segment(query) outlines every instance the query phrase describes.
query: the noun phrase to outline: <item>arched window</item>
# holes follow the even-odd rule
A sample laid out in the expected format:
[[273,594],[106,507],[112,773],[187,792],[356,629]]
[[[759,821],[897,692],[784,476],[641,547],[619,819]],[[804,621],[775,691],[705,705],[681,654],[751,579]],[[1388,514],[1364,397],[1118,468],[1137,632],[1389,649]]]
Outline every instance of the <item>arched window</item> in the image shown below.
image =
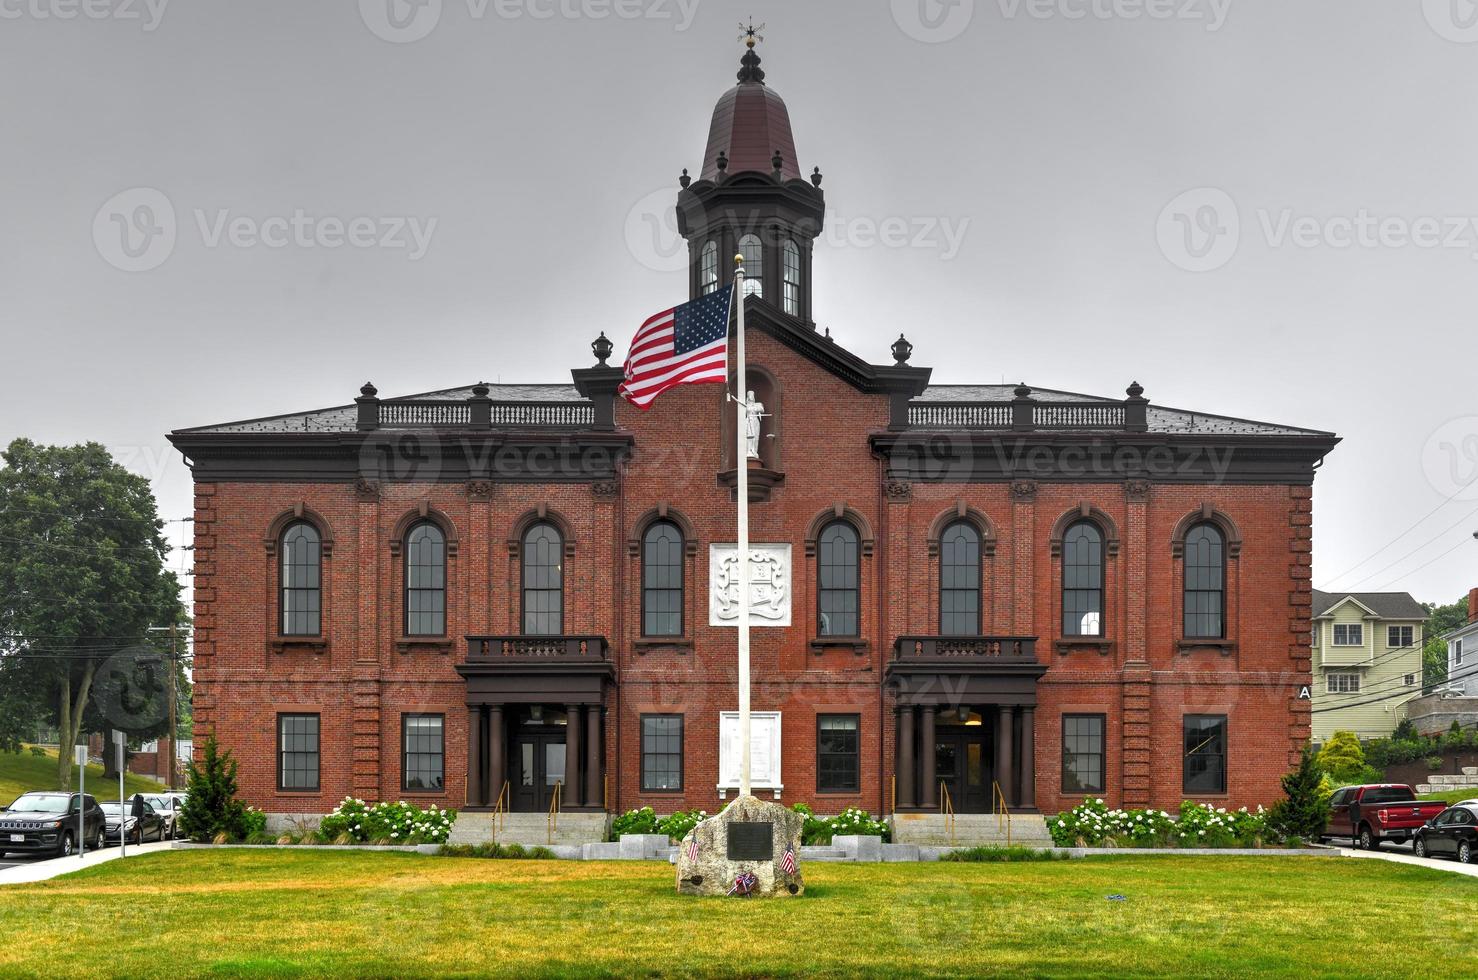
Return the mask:
[[973,636],[980,634],[981,604],[981,541],[979,531],[970,521],[958,520],[948,525],[941,534],[939,544],[940,574],[940,634]]
[[699,290],[701,295],[706,295],[718,289],[719,285],[718,260],[718,247],[715,241],[710,240],[703,245],[700,256],[699,275]]
[[783,308],[785,313],[799,317],[801,308],[800,265],[800,250],[793,240],[787,239],[784,244],[783,253]]
[[1225,542],[1221,530],[1212,523],[1204,522],[1193,526],[1186,535],[1184,543],[1184,636],[1196,638],[1220,638],[1224,636],[1225,602]]
[[304,520],[290,523],[283,531],[280,548],[281,558],[281,604],[280,626],[283,635],[314,636],[321,634],[321,539],[317,528]]
[[818,572],[818,630],[820,636],[841,636],[850,637],[859,635],[860,591],[860,546],[858,531],[847,521],[833,521],[822,530],[817,540]]
[[440,636],[446,633],[446,547],[444,534],[434,522],[422,521],[412,526],[405,536],[404,546],[405,562],[405,628],[407,636]]
[[1063,636],[1103,636],[1103,611],[1104,552],[1102,531],[1092,521],[1080,521],[1070,526],[1064,534],[1062,542],[1062,632]]
[[763,296],[763,250],[761,241],[758,236],[751,234],[742,237],[739,242],[739,252],[742,258],[746,276],[743,295]]
[[642,556],[642,635],[647,636],[678,636],[682,635],[684,574],[683,563],[684,544],[681,531],[673,522],[663,520],[655,522],[644,533]]
[[527,635],[560,635],[563,630],[563,577],[562,573],[563,543],[560,533],[552,524],[541,522],[530,526],[523,536],[521,552],[522,562],[523,632]]

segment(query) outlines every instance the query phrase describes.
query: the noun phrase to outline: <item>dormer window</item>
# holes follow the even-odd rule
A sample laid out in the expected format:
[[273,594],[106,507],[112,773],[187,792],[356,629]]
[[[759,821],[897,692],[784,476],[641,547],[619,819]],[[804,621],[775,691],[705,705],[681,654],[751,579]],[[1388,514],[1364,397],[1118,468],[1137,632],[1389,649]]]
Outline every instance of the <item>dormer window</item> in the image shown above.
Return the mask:
[[800,260],[800,251],[794,240],[786,239],[783,249],[783,312],[793,316],[799,316],[801,311]]
[[718,258],[718,247],[716,241],[710,240],[703,247],[701,251],[699,273],[699,289],[700,295],[706,295],[718,289],[719,285]]
[[739,252],[742,257],[745,272],[744,295],[763,296],[763,250],[761,241],[758,236],[751,234],[742,237],[739,242]]

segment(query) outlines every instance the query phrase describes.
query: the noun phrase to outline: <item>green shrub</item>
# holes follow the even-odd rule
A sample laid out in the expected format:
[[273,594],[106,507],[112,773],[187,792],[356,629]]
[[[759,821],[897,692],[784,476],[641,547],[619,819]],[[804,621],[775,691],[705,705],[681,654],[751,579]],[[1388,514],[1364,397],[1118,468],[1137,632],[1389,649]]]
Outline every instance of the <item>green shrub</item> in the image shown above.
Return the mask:
[[1428,756],[1424,761],[1430,772],[1438,772],[1444,768],[1445,762],[1441,756]]
[[1233,812],[1190,801],[1183,802],[1176,818],[1163,810],[1126,810],[1108,807],[1098,797],[1048,821],[1048,830],[1057,846],[1164,847],[1254,847],[1269,837],[1267,816],[1261,805],[1253,812],[1244,807]]
[[242,840],[248,832],[246,807],[237,799],[237,765],[228,749],[222,753],[213,737],[207,740],[199,757],[199,765],[193,757],[187,764],[188,793],[181,807],[178,820],[181,833],[195,842]]
[[244,837],[249,837],[260,834],[265,834],[267,825],[267,817],[265,812],[253,806],[247,806],[243,812],[242,824]]
[[1306,745],[1303,750],[1298,768],[1282,777],[1281,784],[1287,798],[1277,803],[1268,815],[1268,822],[1275,832],[1283,836],[1316,839],[1323,830],[1330,815],[1329,800],[1331,793],[1310,747]]
[[837,835],[862,835],[879,836],[886,842],[891,840],[891,829],[885,821],[873,818],[869,813],[858,808],[848,808],[835,817],[816,817],[811,807],[804,803],[795,803],[791,809],[803,815],[802,843],[810,845],[828,845]]
[[678,811],[658,822],[656,832],[667,835],[669,839],[675,842],[681,841],[688,833],[694,827],[708,816],[705,810],[693,810],[691,811]]
[[442,809],[433,804],[424,809],[403,801],[368,804],[362,799],[346,797],[333,812],[323,818],[317,831],[318,842],[332,842],[346,835],[356,843],[372,842],[397,845],[428,843],[440,844],[447,840],[456,817],[456,810]]
[[1019,846],[979,846],[942,853],[939,860],[949,862],[1018,862],[1047,861],[1067,859],[1069,855],[1051,850],[1030,848]]
[[658,832],[658,819],[653,809],[649,806],[631,810],[618,816],[613,820],[611,832],[612,840],[619,840],[623,834],[654,834]]
[[1363,748],[1357,736],[1350,731],[1335,731],[1318,753],[1316,761],[1320,769],[1328,773],[1337,781],[1345,783],[1359,782],[1361,776],[1366,774],[1367,764]]
[[30,754],[34,757],[44,757],[48,754],[42,747],[33,745],[29,747]]
[[263,831],[254,831],[248,833],[245,839],[245,843],[256,845],[272,845],[278,843],[278,838]]
[[501,845],[493,843],[470,845],[457,845],[443,844],[437,851],[437,855],[451,857],[465,857],[489,859],[554,859],[556,856],[550,848],[542,846],[527,848],[517,844]]

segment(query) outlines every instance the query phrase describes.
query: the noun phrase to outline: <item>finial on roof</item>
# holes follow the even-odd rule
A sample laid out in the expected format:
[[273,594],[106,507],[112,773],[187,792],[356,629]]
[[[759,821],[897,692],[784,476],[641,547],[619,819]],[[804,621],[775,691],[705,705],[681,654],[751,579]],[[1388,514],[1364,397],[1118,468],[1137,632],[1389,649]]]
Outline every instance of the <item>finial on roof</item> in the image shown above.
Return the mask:
[[376,396],[378,392],[372,382],[367,382],[361,387],[360,392],[362,396],[367,398]]
[[598,361],[600,366],[605,366],[613,350],[613,344],[605,335],[603,330],[597,339],[592,343],[591,348]]
[[777,174],[783,170],[784,158],[780,150],[776,148],[771,160],[773,169]]
[[686,168],[684,168],[679,179],[680,186],[684,189],[688,188],[691,182],[691,178]]
[[745,44],[746,50],[741,60],[741,68],[737,76],[740,83],[754,82],[760,84],[764,83],[765,73],[760,67],[761,60],[754,49],[757,42],[763,41],[763,35],[759,33],[766,26],[762,23],[756,28],[751,20],[748,24],[740,23],[740,40]]
[[726,151],[720,150],[715,161],[715,166],[721,174],[727,170],[729,161]]
[[899,337],[891,346],[891,350],[896,364],[901,365],[906,364],[910,357],[914,346],[907,340],[901,331]]
[[1136,399],[1142,397],[1144,390],[1142,386],[1135,380],[1126,390],[1126,394],[1131,398]]
[[818,166],[814,169],[810,178],[813,185],[819,188],[823,180],[823,176]]
[[1033,390],[1022,381],[1018,385],[1013,392],[1016,399],[1026,399],[1030,397]]
[[486,382],[478,382],[472,389],[473,395],[478,398],[486,398],[491,390]]

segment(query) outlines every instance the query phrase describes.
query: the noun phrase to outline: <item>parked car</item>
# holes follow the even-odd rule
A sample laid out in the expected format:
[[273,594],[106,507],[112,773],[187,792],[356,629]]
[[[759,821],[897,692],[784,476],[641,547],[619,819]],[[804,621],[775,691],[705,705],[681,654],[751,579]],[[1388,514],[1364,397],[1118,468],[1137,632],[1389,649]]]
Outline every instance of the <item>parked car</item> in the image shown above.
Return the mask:
[[1420,857],[1453,856],[1461,863],[1470,864],[1478,850],[1478,804],[1458,804],[1448,808],[1416,831],[1414,842],[1415,853]]
[[[59,792],[29,792],[16,799],[0,818],[0,858],[7,853],[47,853],[66,857],[76,851],[79,839],[92,849],[100,849],[103,845],[106,819],[95,798],[90,795]],[[81,833],[79,838],[78,820],[79,808],[81,813]]]
[[166,834],[169,839],[176,839],[178,835],[178,813],[179,804],[183,802],[184,794],[164,793],[166,794],[143,794],[144,801],[151,805],[159,816],[165,820],[166,826]]
[[119,842],[124,839],[133,844],[141,844],[147,839],[162,841],[166,839],[166,820],[141,796],[135,796],[132,800],[123,802],[106,802],[101,805],[106,817],[106,828],[105,835],[108,843]]
[[1446,809],[1447,805],[1439,801],[1418,801],[1411,786],[1402,784],[1367,784],[1339,788],[1330,799],[1331,813],[1321,840],[1334,836],[1350,836],[1358,849],[1376,850],[1383,841],[1403,842],[1410,839],[1417,829]]

